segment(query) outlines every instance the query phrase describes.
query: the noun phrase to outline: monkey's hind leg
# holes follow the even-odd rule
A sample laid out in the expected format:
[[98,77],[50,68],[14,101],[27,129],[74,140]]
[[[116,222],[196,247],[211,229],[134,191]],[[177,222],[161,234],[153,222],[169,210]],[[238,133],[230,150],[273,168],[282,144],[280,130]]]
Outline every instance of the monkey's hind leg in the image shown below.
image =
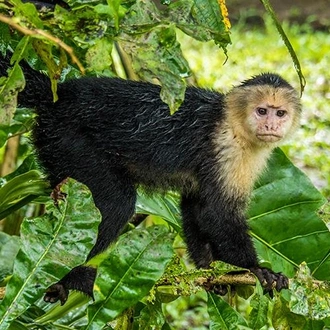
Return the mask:
[[[135,189],[129,177],[119,171],[109,168],[104,171],[103,176],[99,172],[97,176],[91,172],[91,177],[87,177],[86,174],[80,173],[81,177],[75,176],[78,180],[86,184],[91,191],[96,205],[99,209],[102,215],[102,220],[98,229],[98,235],[96,243],[86,259],[88,260],[106,249],[117,237],[124,226],[133,215],[135,207],[136,195]],[[96,275],[96,269],[88,266],[81,265],[74,268],[59,281],[48,288],[43,299],[47,302],[53,303],[59,300],[62,306],[68,298],[69,290],[77,290],[93,298],[93,288]]]

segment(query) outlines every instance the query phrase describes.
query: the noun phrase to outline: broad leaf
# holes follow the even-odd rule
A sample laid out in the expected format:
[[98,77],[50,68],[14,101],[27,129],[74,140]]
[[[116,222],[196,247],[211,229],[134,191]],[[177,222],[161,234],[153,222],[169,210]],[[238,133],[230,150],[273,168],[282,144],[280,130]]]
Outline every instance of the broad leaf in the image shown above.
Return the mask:
[[88,311],[89,322],[85,329],[100,329],[108,322],[116,317],[124,310],[133,305],[147,294],[154,284],[162,275],[166,266],[172,257],[173,253],[172,243],[173,237],[168,231],[165,226],[155,226],[145,229],[136,229],[128,232],[121,236],[116,245],[110,252],[108,257],[100,266],[98,270],[99,276],[96,281],[96,287],[95,294],[97,303],[89,306]]
[[[132,55],[134,71],[144,80],[153,82],[156,77],[160,82],[162,87],[160,96],[164,102],[168,104],[171,111],[177,110],[183,101],[186,84],[183,78],[189,76],[190,70],[187,62],[183,56],[179,44],[176,39],[175,26],[166,27],[160,26],[145,34],[137,34],[132,36],[126,35],[124,40],[122,40],[121,44],[126,52]],[[163,59],[159,63],[159,58]]]
[[232,307],[219,296],[212,293],[208,293],[208,300],[207,305],[210,318],[210,330],[237,330],[239,325],[243,328],[240,329],[249,329],[246,322],[242,316]]
[[330,269],[329,247],[330,235],[329,231],[323,222],[317,215],[317,211],[324,204],[325,199],[302,172],[291,163],[279,148],[271,158],[268,169],[264,174],[255,190],[254,190],[249,212],[249,222],[259,255],[265,261],[269,261],[275,270],[282,271],[289,276],[293,275],[298,264],[305,261],[312,270],[316,270],[315,277],[321,280],[330,279]]
[[58,210],[52,203],[47,206],[47,212],[45,216],[33,219],[25,219],[21,228],[21,247],[14,264],[14,273],[6,288],[6,295],[0,306],[0,330],[7,329],[10,323],[24,312],[41,297],[48,286],[63,276],[73,267],[84,262],[87,255],[95,241],[95,233],[100,217],[98,210],[94,206],[91,194],[86,187],[70,179],[62,189],[67,196],[64,202],[60,202]]

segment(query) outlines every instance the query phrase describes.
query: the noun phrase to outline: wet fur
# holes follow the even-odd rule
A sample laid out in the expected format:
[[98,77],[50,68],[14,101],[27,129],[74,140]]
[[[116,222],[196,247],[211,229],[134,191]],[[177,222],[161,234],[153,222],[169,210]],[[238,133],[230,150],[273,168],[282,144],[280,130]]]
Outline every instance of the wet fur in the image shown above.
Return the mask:
[[[49,80],[23,63],[23,68],[26,78],[26,87],[18,96],[18,105],[34,108],[38,114],[33,131],[33,139],[39,159],[53,188],[67,177],[72,177],[86,184],[92,192],[96,205],[101,211],[103,219],[100,225],[97,241],[87,259],[101,252],[118,236],[123,227],[133,215],[136,198],[136,187],[141,185],[150,191],[173,189],[180,191],[182,195],[181,205],[184,231],[190,255],[198,267],[206,267],[214,260],[221,260],[238,266],[259,270],[256,253],[249,235],[245,215],[249,195],[255,181],[265,166],[274,145],[256,144],[244,127],[245,109],[259,97],[281,95],[284,101],[292,97],[292,107],[300,109],[294,89],[279,76],[272,74],[261,75],[242,83],[227,95],[213,91],[192,87],[187,88],[184,102],[176,113],[171,116],[168,108],[159,97],[160,87],[149,83],[129,81],[115,78],[82,78],[58,84],[58,102],[53,103]],[[47,291],[46,301],[54,302],[59,300],[64,304],[69,289],[77,289],[92,296],[93,281],[96,273],[85,267],[79,266]],[[287,279],[281,275],[265,270],[282,287],[287,286]],[[8,60],[2,59],[0,65],[0,74],[4,76],[9,65]]]

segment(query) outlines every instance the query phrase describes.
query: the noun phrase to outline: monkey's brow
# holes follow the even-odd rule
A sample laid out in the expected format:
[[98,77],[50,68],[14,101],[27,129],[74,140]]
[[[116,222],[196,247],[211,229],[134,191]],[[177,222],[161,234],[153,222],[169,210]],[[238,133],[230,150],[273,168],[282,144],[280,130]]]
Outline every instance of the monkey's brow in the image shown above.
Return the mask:
[[267,107],[269,108],[278,109],[282,107],[283,106],[278,106],[270,104],[266,104]]

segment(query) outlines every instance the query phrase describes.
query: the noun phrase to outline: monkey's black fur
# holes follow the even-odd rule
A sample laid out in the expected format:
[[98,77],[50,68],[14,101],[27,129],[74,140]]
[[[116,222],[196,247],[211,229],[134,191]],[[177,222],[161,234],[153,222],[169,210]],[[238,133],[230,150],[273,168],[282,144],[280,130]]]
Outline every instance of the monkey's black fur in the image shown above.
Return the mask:
[[[41,163],[53,188],[69,176],[89,186],[97,207],[103,213],[97,240],[87,259],[103,251],[119,234],[123,227],[133,215],[136,198],[136,186],[141,185],[152,191],[156,189],[178,189],[182,194],[181,204],[184,230],[189,252],[198,267],[207,267],[212,260],[219,260],[250,269],[270,288],[274,281],[279,289],[287,287],[287,278],[258,266],[256,254],[249,235],[244,213],[247,197],[228,193],[228,189],[219,189],[219,162],[215,158],[214,136],[217,124],[223,121],[225,116],[224,95],[216,92],[192,87],[187,88],[184,102],[176,113],[171,116],[168,107],[159,99],[160,87],[149,83],[129,81],[113,78],[82,78],[58,84],[58,101],[54,103],[48,78],[22,63],[27,85],[18,97],[18,105],[34,108],[38,114],[33,132],[33,140]],[[62,304],[66,301],[69,289],[79,290],[91,296],[96,270],[80,265],[74,269],[61,280],[48,289],[44,300],[52,302],[60,300]],[[288,84],[277,75],[264,74],[247,81],[242,85],[276,84],[288,88]],[[0,76],[5,75],[9,64],[8,59],[0,58]]]
[[240,86],[244,87],[245,86],[267,85],[273,86],[273,87],[277,88],[282,87],[290,89],[294,88],[286,81],[281,77],[278,75],[271,73],[264,73],[264,74],[253,77],[253,79],[249,79],[244,81]]

